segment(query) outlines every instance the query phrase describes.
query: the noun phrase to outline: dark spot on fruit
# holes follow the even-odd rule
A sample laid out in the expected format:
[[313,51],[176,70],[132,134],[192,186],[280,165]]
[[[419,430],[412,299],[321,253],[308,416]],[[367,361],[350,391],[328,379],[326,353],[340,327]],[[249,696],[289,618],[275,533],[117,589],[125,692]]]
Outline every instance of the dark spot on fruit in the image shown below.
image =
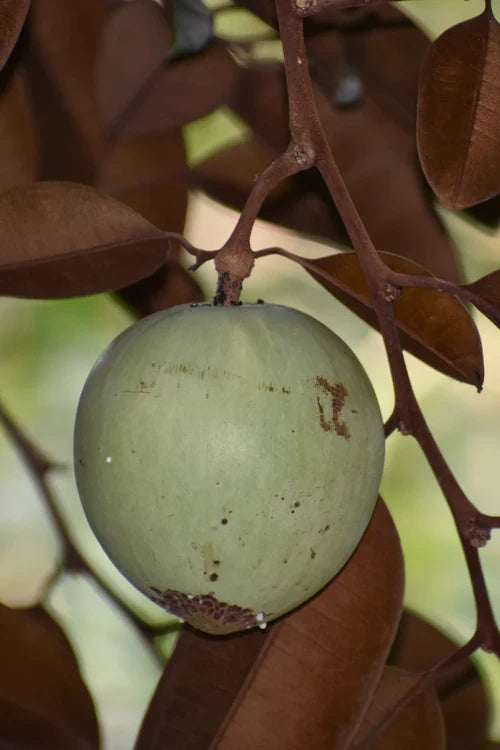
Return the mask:
[[[316,379],[316,388],[320,390],[321,394],[316,397],[319,413],[320,425],[325,432],[333,431],[338,435],[347,440],[350,440],[350,434],[346,423],[340,421],[340,414],[344,406],[346,397],[348,392],[344,385],[340,383],[332,385],[324,378],[318,376]],[[330,421],[325,418],[325,408],[322,401],[321,395],[327,395],[330,399],[330,403],[332,415]]]
[[78,461],[81,466],[83,467],[84,465],[84,463],[82,459],[80,458]]
[[256,303],[260,305],[265,304],[263,299],[259,298]]
[[300,507],[301,504],[300,501],[296,501],[294,504],[295,507]]
[[286,557],[283,561],[283,564],[287,564],[288,563],[288,559]]
[[292,508],[291,513],[294,514],[295,512],[294,508],[293,510]]
[[220,564],[220,560],[214,560],[213,563],[215,566],[219,566]]
[[149,587],[155,595],[150,598],[170,613],[187,621],[200,630],[222,634],[245,629],[259,624],[256,615],[249,609],[218,601],[215,597],[213,592],[206,594],[186,594],[180,591],[172,590],[161,591],[154,587]]
[[216,486],[219,486],[220,484],[220,483],[218,480],[216,483]]
[[295,430],[293,429],[290,431],[293,433],[295,433]]
[[358,414],[359,412],[358,410],[354,409],[352,409],[351,412],[353,414]]
[[291,391],[290,387],[284,387],[283,385],[282,389],[281,389],[284,394],[288,395],[292,392]]
[[323,534],[329,530],[330,526],[331,525],[327,524],[321,529],[320,529],[318,533],[321,534]]
[[223,518],[222,520],[221,518],[221,523],[222,525],[226,525],[228,523],[228,519],[227,518]]
[[218,574],[216,573],[212,573],[210,576],[210,581],[214,582],[218,580]]
[[316,551],[315,553],[314,549],[310,548],[310,555],[311,559],[314,559],[316,556]]

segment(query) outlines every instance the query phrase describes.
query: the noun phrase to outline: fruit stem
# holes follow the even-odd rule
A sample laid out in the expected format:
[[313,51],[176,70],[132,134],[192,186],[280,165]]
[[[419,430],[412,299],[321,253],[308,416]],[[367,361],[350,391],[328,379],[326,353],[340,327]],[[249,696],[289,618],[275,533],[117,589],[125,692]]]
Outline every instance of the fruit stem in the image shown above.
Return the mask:
[[243,280],[249,276],[254,265],[254,255],[248,244],[241,244],[234,236],[220,249],[215,258],[215,267],[218,273],[217,291],[213,301],[214,305],[240,305],[240,296],[242,288]]

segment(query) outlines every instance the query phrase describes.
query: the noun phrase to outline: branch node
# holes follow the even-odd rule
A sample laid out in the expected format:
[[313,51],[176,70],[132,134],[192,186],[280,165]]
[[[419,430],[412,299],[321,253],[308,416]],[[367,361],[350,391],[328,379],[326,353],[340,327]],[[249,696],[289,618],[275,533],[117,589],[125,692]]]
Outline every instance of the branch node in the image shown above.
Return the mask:
[[312,167],[315,162],[315,152],[311,145],[306,143],[299,143],[293,140],[289,148],[289,152],[294,161],[302,169],[306,169]]
[[398,424],[398,429],[400,433],[404,436],[409,436],[411,433],[410,429],[408,428],[402,420],[400,420]]
[[477,517],[469,520],[469,522],[465,530],[464,535],[470,546],[478,548],[485,547],[491,538],[491,528],[479,525]]
[[385,301],[388,302],[392,302],[396,300],[400,296],[401,292],[401,287],[395,285],[390,282],[387,282],[384,287],[382,294]]
[[300,17],[305,17],[313,13],[314,13],[317,4],[317,0],[294,0],[293,5],[296,14]]

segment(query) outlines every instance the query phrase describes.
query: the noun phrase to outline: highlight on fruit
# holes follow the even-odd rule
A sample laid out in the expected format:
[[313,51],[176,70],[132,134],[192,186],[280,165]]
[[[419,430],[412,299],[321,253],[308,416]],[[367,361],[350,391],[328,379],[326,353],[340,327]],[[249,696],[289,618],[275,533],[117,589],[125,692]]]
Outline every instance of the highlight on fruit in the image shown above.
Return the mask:
[[76,416],[74,448],[76,482],[87,518],[102,547],[124,576],[149,598],[198,629],[221,635],[266,624],[307,601],[339,572],[358,545],[374,509],[385,459],[383,424],[376,396],[362,365],[346,344],[322,323],[294,309],[270,304],[213,305],[180,305],[147,317],[121,333],[95,363],[84,387]]

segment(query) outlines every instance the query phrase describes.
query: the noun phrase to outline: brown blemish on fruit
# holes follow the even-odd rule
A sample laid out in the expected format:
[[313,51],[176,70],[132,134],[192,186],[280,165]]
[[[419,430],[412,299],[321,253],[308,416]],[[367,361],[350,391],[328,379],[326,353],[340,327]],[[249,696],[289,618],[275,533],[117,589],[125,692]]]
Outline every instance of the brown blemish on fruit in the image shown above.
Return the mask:
[[194,627],[209,633],[224,634],[245,629],[260,624],[253,610],[218,601],[212,591],[207,594],[186,594],[180,591],[172,590],[163,591],[151,586],[151,599],[174,615],[188,622]]
[[310,548],[310,556],[312,561],[316,556],[316,553],[314,549],[312,548]]
[[340,383],[332,385],[324,378],[316,376],[316,388],[329,397],[332,414],[331,420],[327,420],[325,416],[325,408],[322,402],[321,395],[317,395],[317,402],[319,413],[320,425],[325,432],[335,431],[336,434],[342,437],[346,440],[350,440],[350,434],[346,423],[340,421],[340,414],[344,406],[346,397],[348,392],[344,385]]
[[212,573],[210,576],[210,581],[214,582],[218,580],[218,574],[216,573]]

